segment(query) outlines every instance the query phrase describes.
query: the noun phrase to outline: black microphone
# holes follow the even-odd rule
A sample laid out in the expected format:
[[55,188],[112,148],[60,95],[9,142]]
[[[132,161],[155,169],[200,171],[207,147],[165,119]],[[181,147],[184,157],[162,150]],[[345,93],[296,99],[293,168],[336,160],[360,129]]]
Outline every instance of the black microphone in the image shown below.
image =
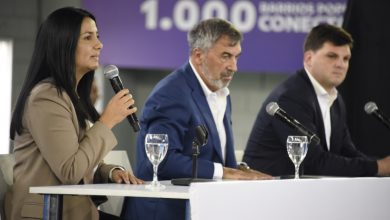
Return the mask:
[[208,132],[207,128],[203,125],[198,125],[195,129],[194,139],[192,143],[192,177],[190,178],[184,178],[172,179],[171,182],[174,185],[188,186],[193,182],[209,182],[214,180],[207,179],[203,179],[197,178],[197,168],[198,166],[197,159],[199,152],[199,147],[203,146],[207,144],[208,138]]
[[310,142],[312,142],[312,141],[316,144],[320,144],[320,138],[315,134],[306,128],[295,119],[288,115],[284,110],[280,108],[276,102],[271,102],[267,104],[266,109],[267,113],[272,116],[275,116],[280,120],[288,124],[289,126],[294,128],[304,135],[308,137]]
[[[119,76],[119,72],[117,67],[114,65],[109,65],[104,68],[104,74],[106,78],[110,80],[111,85],[115,93],[117,93],[122,90],[124,89],[122,82]],[[132,127],[134,131],[134,132],[138,132],[140,129],[140,127],[138,119],[135,113],[131,113],[133,114],[127,116],[127,118]],[[133,106],[128,107],[131,108],[133,108]]]
[[382,111],[378,108],[375,102],[370,102],[372,101],[365,103],[364,109],[367,114],[372,115],[380,121],[388,128],[390,129],[390,122],[389,118],[384,115]]
[[203,125],[200,125],[195,128],[195,137],[192,144],[193,163],[192,176],[193,180],[197,178],[197,170],[198,166],[197,161],[197,157],[199,154],[199,147],[204,145],[207,144],[208,138],[208,132],[207,128]]
[[193,145],[198,146],[205,146],[203,145],[207,144],[208,138],[208,132],[207,128],[203,125],[200,125],[195,128],[195,137],[193,141],[194,142]]

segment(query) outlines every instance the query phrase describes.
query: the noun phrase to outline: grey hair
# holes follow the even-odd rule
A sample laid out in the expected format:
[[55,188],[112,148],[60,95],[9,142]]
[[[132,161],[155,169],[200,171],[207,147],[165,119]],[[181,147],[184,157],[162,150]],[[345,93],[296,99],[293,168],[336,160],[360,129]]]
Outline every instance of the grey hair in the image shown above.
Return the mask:
[[216,41],[217,41],[223,36],[227,36],[232,42],[232,47],[238,43],[243,41],[243,36],[240,31],[239,31],[229,22],[225,20],[218,18],[213,18],[202,21],[196,25],[188,32],[187,39],[189,45],[190,53],[195,49],[199,48],[206,51],[214,45]]

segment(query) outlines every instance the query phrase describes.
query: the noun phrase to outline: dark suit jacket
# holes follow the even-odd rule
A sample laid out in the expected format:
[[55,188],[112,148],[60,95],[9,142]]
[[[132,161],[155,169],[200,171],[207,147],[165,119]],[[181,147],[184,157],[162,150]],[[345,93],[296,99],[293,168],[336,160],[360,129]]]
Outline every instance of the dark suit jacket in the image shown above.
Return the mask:
[[[168,180],[175,178],[192,177],[192,142],[194,138],[194,128],[202,123],[207,127],[209,134],[208,143],[204,146],[200,148],[200,153],[198,157],[198,177],[212,179],[214,168],[214,162],[223,164],[228,167],[236,167],[236,160],[234,155],[233,142],[233,138],[231,126],[231,108],[230,95],[227,99],[227,106],[224,119],[224,123],[226,131],[226,163],[223,162],[219,138],[216,126],[214,122],[212,114],[202,89],[189,63],[183,66],[172,73],[158,83],[149,96],[144,107],[141,119],[141,130],[138,136],[137,145],[137,156],[136,175],[140,178],[146,180],[152,180],[152,165],[146,155],[144,147],[144,138],[147,133],[166,133],[169,137],[169,142],[168,151],[165,158],[159,165],[158,174],[159,180]],[[184,219],[185,207],[185,203],[183,200],[161,199],[135,199],[129,198],[127,201],[127,216],[132,215],[134,219]]]
[[320,107],[316,95],[315,91],[305,71],[301,70],[287,79],[273,91],[271,93],[264,103],[258,115],[247,144],[243,159],[250,167],[269,174],[277,176],[282,175],[289,175],[294,173],[294,166],[288,156],[286,148],[286,140],[288,135],[300,134],[292,128],[282,122],[271,116],[266,112],[265,107],[269,102],[275,102],[291,116],[296,119],[307,128],[317,134],[322,141],[319,145],[309,144],[308,152],[301,167],[305,174],[312,175],[353,176],[372,176],[377,174],[377,164],[375,160],[370,159],[356,149],[351,139],[346,122],[346,112],[344,103],[340,94],[331,107],[331,129],[330,152],[328,150],[325,138],[324,126]]

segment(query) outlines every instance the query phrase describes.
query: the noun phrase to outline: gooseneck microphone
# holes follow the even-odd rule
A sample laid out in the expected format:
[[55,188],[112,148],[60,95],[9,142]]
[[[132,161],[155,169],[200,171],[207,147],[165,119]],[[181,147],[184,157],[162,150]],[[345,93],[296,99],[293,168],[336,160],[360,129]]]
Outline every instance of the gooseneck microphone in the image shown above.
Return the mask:
[[380,121],[388,128],[390,129],[390,122],[389,118],[385,116],[383,112],[380,110],[379,109],[375,102],[370,101],[365,104],[364,109],[367,114],[372,115]]
[[198,166],[197,161],[197,157],[199,154],[199,147],[204,145],[207,144],[208,138],[208,132],[207,128],[203,125],[200,125],[195,128],[195,136],[192,145],[193,166],[192,173],[192,178],[195,179],[197,178],[197,170]]
[[[105,67],[104,68],[104,74],[106,78],[110,80],[111,85],[115,93],[117,93],[122,90],[124,89],[122,82],[119,76],[119,72],[118,68],[114,65],[109,65]],[[135,113],[133,113],[129,115],[128,114],[127,118],[132,127],[134,132],[138,132],[140,129],[140,127],[138,119]],[[133,106],[131,106],[128,108],[133,108]]]
[[280,108],[276,102],[271,102],[267,104],[266,108],[266,112],[270,115],[275,117],[283,122],[287,124],[291,127],[294,128],[304,135],[308,137],[310,142],[314,142],[316,144],[320,144],[320,138],[315,134],[306,128],[300,123],[295,119],[288,115],[284,110]]
[[192,144],[192,177],[190,178],[184,178],[172,179],[171,182],[173,185],[177,185],[188,186],[193,182],[208,182],[213,180],[207,179],[201,179],[197,178],[197,174],[198,170],[197,171],[198,166],[197,159],[199,152],[199,147],[203,146],[207,144],[208,138],[208,132],[207,128],[203,125],[197,125],[199,126],[195,127],[194,138]]

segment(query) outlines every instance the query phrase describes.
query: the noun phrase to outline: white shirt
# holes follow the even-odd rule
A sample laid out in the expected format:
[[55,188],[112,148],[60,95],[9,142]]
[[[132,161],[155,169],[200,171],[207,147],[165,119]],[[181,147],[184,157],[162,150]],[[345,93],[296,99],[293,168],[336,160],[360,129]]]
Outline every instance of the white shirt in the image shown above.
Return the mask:
[[320,107],[322,115],[323,120],[326,139],[327,147],[329,151],[330,149],[331,125],[331,121],[330,108],[337,97],[338,93],[337,88],[333,88],[329,94],[320,84],[310,73],[309,71],[305,69],[310,80],[314,88]]
[[[189,60],[190,65],[196,76],[201,86],[204,93],[210,109],[218,132],[219,138],[221,145],[221,149],[223,160],[225,162],[226,154],[226,131],[223,122],[224,117],[227,105],[227,97],[230,93],[229,88],[225,87],[214,92],[211,91],[203,81],[191,62]],[[214,163],[214,170],[213,179],[221,179],[223,175],[223,165],[219,163]]]

